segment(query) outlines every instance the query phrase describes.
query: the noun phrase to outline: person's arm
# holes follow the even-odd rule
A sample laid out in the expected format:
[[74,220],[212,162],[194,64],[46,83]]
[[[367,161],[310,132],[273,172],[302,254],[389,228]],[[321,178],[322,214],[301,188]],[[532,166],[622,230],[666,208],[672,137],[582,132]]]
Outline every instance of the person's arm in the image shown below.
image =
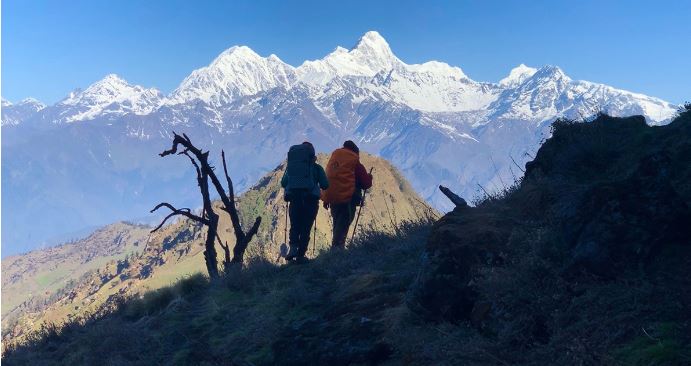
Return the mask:
[[367,172],[365,167],[359,162],[356,166],[355,170],[356,182],[358,186],[365,190],[369,189],[372,185],[373,179],[372,175]]
[[281,187],[286,188],[288,182],[287,173],[287,172],[283,174],[281,181]]
[[323,168],[319,165],[315,163],[317,170],[318,174],[318,183],[321,189],[324,190],[328,189],[329,185],[328,179]]

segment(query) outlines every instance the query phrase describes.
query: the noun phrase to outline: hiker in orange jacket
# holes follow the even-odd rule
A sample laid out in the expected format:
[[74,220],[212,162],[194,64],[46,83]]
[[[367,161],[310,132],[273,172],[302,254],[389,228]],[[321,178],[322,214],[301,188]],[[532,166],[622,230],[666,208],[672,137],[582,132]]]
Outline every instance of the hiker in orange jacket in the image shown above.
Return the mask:
[[344,141],[343,148],[336,149],[332,154],[326,168],[326,174],[330,184],[329,188],[323,191],[321,197],[324,202],[324,207],[331,210],[331,214],[333,218],[333,227],[332,248],[344,248],[349,227],[355,217],[356,207],[362,203],[362,190],[369,189],[372,185],[373,177],[359,161],[359,149],[353,141]]

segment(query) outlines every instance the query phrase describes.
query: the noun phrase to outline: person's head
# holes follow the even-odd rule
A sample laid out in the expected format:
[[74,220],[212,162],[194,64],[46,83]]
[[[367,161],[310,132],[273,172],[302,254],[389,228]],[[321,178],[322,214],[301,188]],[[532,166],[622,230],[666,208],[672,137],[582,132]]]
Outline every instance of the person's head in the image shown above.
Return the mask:
[[351,140],[348,140],[343,143],[343,148],[349,149],[350,150],[358,154],[359,154],[359,149],[357,145]]
[[310,142],[306,141],[305,141],[301,144],[308,146],[311,151],[312,156],[314,161],[316,161],[316,153],[314,147]]

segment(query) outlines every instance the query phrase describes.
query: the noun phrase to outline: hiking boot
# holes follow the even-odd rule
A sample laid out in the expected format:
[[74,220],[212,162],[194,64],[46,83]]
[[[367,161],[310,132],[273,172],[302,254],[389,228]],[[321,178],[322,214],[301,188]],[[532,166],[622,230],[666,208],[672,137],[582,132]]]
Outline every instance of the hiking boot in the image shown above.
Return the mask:
[[309,262],[309,259],[304,256],[300,256],[296,258],[295,261],[296,264],[305,264]]
[[298,250],[296,246],[290,246],[290,249],[288,253],[285,257],[286,260],[289,261],[293,260],[296,258]]
[[280,244],[279,257],[284,258],[286,258],[288,251],[288,246],[284,243]]

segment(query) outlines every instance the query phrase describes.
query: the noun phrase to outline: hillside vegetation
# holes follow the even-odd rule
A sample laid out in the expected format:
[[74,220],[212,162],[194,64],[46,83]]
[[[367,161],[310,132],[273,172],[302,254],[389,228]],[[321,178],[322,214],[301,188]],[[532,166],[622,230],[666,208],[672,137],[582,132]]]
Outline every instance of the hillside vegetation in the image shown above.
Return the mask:
[[279,266],[257,255],[244,268],[233,271],[215,284],[198,275],[118,305],[113,312],[71,323],[61,330],[49,328],[22,346],[8,350],[3,360],[9,364],[184,364],[229,365],[299,364],[520,365],[682,365],[691,363],[691,278],[687,275],[691,262],[691,112],[687,110],[667,126],[648,127],[642,117],[614,118],[602,115],[587,124],[559,121],[533,161],[526,165],[523,181],[477,203],[476,207],[460,206],[436,222],[400,225],[390,233],[368,232],[346,251],[324,252],[307,265]]
[[[3,315],[6,309],[5,303],[25,297],[28,304],[40,303],[40,306],[22,306],[14,309],[10,317],[3,317],[3,338],[7,344],[21,343],[31,333],[50,323],[58,326],[67,321],[110,312],[126,299],[173,284],[183,278],[199,273],[206,273],[203,256],[205,229],[188,220],[181,220],[149,236],[149,227],[116,224],[100,230],[78,243],[43,251],[37,251],[3,260]],[[437,213],[424,203],[398,171],[383,159],[362,152],[361,160],[365,166],[374,168],[375,184],[369,192],[365,209],[359,223],[360,232],[367,230],[383,233],[396,233],[404,222],[430,217],[436,217]],[[280,245],[284,242],[285,222],[285,206],[280,180],[286,167],[282,164],[267,175],[239,198],[238,209],[242,218],[249,220],[259,216],[263,219],[258,234],[251,242],[247,252],[248,258],[261,258],[276,263]],[[328,211],[320,208],[308,257],[315,257],[329,246],[331,235],[331,221]],[[221,215],[218,231],[222,240],[233,246],[235,238],[227,215]],[[50,275],[52,287],[46,287],[40,297],[31,291],[34,282]],[[326,165],[327,155],[321,153],[317,158],[322,165]],[[71,266],[85,269],[67,271]],[[222,252],[218,247],[220,264]],[[59,254],[69,250],[70,255]],[[43,272],[33,275],[40,268]]]
[[2,261],[2,323],[3,331],[11,326],[15,326],[18,319],[24,314],[30,312],[39,312],[60,298],[66,296],[71,290],[79,285],[82,279],[89,276],[110,262],[124,261],[135,256],[144,249],[150,228],[145,226],[121,222],[101,228],[85,238],[54,247],[30,252],[26,254],[6,257]]

